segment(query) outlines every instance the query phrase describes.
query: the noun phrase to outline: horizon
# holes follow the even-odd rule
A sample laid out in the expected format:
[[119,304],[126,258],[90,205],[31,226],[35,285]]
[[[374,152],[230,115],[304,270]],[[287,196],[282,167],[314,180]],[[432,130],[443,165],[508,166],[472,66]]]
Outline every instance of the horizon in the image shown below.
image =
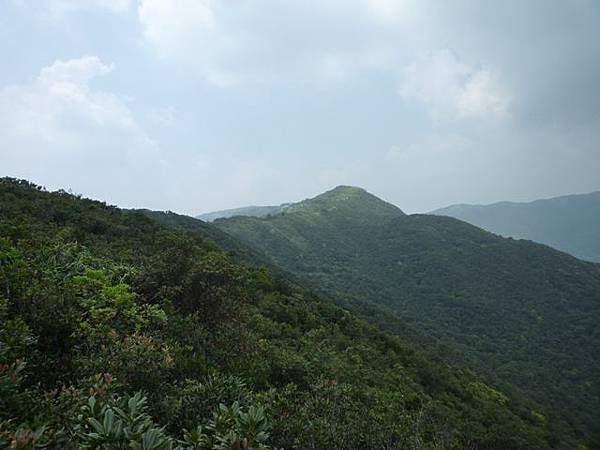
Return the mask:
[[5,177],[29,182],[49,192],[64,191],[74,196],[79,196],[86,199],[94,201],[103,202],[120,209],[144,209],[153,211],[170,212],[195,218],[200,218],[200,216],[246,208],[258,208],[273,207],[296,204],[316,197],[325,193],[342,187],[357,188],[384,201],[393,205],[402,210],[406,215],[419,214],[430,214],[438,210],[445,209],[450,207],[471,206],[491,206],[503,203],[518,204],[529,204],[535,202],[575,196],[582,196],[600,193],[600,190],[587,192],[563,194],[558,196],[537,198],[532,200],[518,201],[502,200],[494,202],[482,204],[464,203],[458,203],[447,205],[428,211],[407,211],[403,207],[376,194],[364,187],[352,185],[337,185],[308,197],[284,202],[277,204],[250,204],[194,213],[188,213],[176,211],[171,209],[155,210],[141,206],[127,207],[111,203],[99,197],[88,196],[74,191],[70,188],[58,187],[60,188],[51,188],[27,179],[15,177],[7,176]]
[[508,200],[503,200],[493,201],[489,203],[455,203],[443,206],[427,211],[407,211],[400,205],[398,205],[372,192],[368,189],[362,186],[348,185],[338,185],[333,187],[312,196],[297,200],[292,200],[278,204],[251,204],[228,208],[217,209],[194,214],[193,217],[197,217],[213,213],[224,212],[232,210],[257,207],[258,208],[280,206],[287,204],[293,204],[314,198],[317,196],[340,187],[350,187],[362,189],[368,193],[397,207],[407,214],[427,214],[432,213],[438,210],[456,206],[491,206],[503,203],[520,204],[527,204],[542,201],[574,196],[582,196],[600,193],[600,190],[572,193],[561,194],[549,197],[542,197],[529,200],[522,200],[518,201]]

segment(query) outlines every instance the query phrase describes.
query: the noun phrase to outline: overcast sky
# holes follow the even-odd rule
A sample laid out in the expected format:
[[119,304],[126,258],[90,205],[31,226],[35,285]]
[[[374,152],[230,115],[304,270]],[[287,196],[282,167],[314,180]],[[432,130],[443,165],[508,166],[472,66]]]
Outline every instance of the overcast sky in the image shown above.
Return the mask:
[[145,207],[191,214],[252,204],[276,204],[310,197],[340,184],[359,185],[410,212],[424,212],[453,203],[486,203],[502,200],[526,200],[600,189],[600,1],[590,0],[571,1],[279,0],[0,0],[0,175],[25,178],[52,189],[63,188],[125,207]]

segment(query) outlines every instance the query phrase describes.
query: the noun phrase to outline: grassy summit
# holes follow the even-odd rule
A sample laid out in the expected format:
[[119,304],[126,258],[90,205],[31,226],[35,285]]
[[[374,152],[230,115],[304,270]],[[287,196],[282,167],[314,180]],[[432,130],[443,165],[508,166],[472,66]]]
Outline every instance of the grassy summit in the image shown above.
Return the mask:
[[302,214],[309,218],[312,214],[313,217],[321,216],[325,219],[338,218],[344,218],[344,220],[362,220],[366,219],[364,212],[369,211],[369,219],[374,220],[384,220],[389,218],[405,215],[400,209],[370,194],[362,188],[350,186],[339,186],[314,198],[290,205],[284,212],[284,214]]
[[251,206],[207,213],[195,217],[199,219],[211,222],[220,219],[226,219],[234,217],[262,217],[273,216],[282,213],[299,212],[319,214],[321,208],[338,208],[346,214],[351,214],[351,211],[345,206],[354,205],[362,203],[362,207],[370,209],[375,214],[380,214],[383,216],[396,215],[401,212],[398,208],[371,195],[361,188],[350,186],[339,186],[331,190],[322,194],[315,198],[295,203],[286,203],[276,206]]

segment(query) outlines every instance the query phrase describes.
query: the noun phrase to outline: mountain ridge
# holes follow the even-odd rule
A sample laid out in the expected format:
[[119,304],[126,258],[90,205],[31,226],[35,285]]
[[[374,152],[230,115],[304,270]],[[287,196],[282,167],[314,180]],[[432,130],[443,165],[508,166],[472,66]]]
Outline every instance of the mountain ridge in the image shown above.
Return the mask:
[[591,191],[582,193],[568,194],[541,198],[525,201],[520,201],[502,200],[489,203],[458,203],[450,205],[446,207],[438,208],[427,213],[428,214],[435,214],[436,211],[441,211],[449,208],[458,207],[484,207],[508,204],[511,205],[529,205],[538,203],[551,202],[557,200],[567,200],[575,198],[592,197],[600,195],[600,191]]
[[268,215],[277,213],[284,209],[288,204],[280,204],[282,205],[262,206],[257,206],[253,205],[229,209],[208,212],[197,215],[195,218],[208,222],[212,222],[220,218],[228,218],[239,215],[244,216],[262,217]]
[[[343,209],[318,197],[306,201],[300,214],[284,213],[263,218],[239,217],[215,221],[215,225],[266,254],[280,266],[313,284],[329,295],[359,305],[364,299],[391,308],[409,324],[452,345],[507,381],[535,394],[536,399],[545,403],[551,409],[569,411],[562,419],[599,436],[600,430],[595,427],[600,398],[584,394],[590,385],[592,393],[600,390],[600,365],[595,362],[600,356],[600,338],[595,326],[600,317],[600,268],[542,244],[500,237],[455,218],[429,215],[405,215],[396,207],[374,212],[366,207],[376,200],[346,202]],[[581,378],[564,375],[575,369]],[[541,388],[538,380],[546,380]]]
[[459,204],[431,211],[431,215],[443,215],[460,219],[491,232],[507,237],[526,239],[545,244],[583,259],[594,262],[600,263],[600,204],[600,191],[583,194],[575,194],[526,202],[498,202],[487,205]]
[[[198,219],[210,222],[221,219],[226,219],[237,216],[248,217],[264,217],[279,214],[283,212],[291,212],[313,204],[320,201],[330,201],[334,200],[343,201],[358,197],[369,198],[376,198],[380,203],[384,201],[371,194],[363,188],[357,186],[343,185],[339,185],[314,197],[296,202],[287,203],[283,203],[279,205],[261,206],[247,206],[204,213],[194,217]],[[395,205],[385,202],[389,205],[398,209]]]

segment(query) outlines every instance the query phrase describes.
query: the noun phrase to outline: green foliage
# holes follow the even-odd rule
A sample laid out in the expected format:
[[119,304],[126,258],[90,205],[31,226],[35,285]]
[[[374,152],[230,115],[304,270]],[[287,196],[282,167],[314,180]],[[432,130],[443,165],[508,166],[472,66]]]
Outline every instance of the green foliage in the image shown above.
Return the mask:
[[230,450],[235,442],[243,442],[251,448],[258,450],[269,450],[266,442],[269,438],[269,427],[263,407],[250,406],[247,411],[243,411],[237,402],[228,407],[220,403],[218,408],[214,413],[212,419],[205,428],[205,432],[199,434],[200,448],[203,450]]
[[131,397],[112,399],[108,403],[91,396],[81,410],[81,414],[77,417],[78,423],[74,428],[77,435],[79,448],[88,450],[99,449],[166,450],[174,449],[185,450],[189,449],[212,450],[230,450],[235,442],[243,442],[257,450],[269,450],[270,448],[266,443],[269,437],[269,425],[263,407],[250,406],[245,412],[236,401],[230,407],[220,404],[211,418],[202,425],[198,425],[191,431],[184,430],[182,439],[177,440],[166,434],[164,427],[158,427],[148,412],[147,398],[138,393]]
[[[600,318],[600,267],[533,243],[502,238],[451,218],[419,215],[406,216],[398,209],[359,189],[341,187],[317,197],[288,207],[283,213],[264,218],[240,217],[216,221],[215,225],[261,252],[322,294],[327,295],[384,329],[427,345],[438,346],[445,357],[452,356],[455,362],[467,364],[485,376],[489,383],[499,383],[514,395],[526,395],[541,403],[554,433],[553,444],[571,448],[580,437],[600,439],[600,336],[597,325]],[[479,390],[477,395],[491,394]]]
[[[263,269],[243,266],[208,240],[220,234],[205,224],[169,228],[152,218],[155,214],[126,211],[59,192],[51,194],[23,181],[0,179],[0,403],[0,448],[80,448],[167,449],[289,448],[302,449],[416,448],[549,449],[547,424],[532,413],[538,405],[523,403],[499,387],[486,383],[466,370],[449,364],[403,339],[382,332],[341,307]],[[167,214],[166,222],[177,222],[177,217]]]
[[253,404],[256,400],[254,395],[241,378],[235,376],[218,373],[207,376],[204,380],[186,380],[175,388],[173,392],[165,397],[164,401],[166,409],[164,413],[169,419],[168,425],[171,430],[192,429],[196,426],[198,421],[205,422],[210,419],[215,411],[215,406],[222,404],[228,405],[236,403],[245,407]]
[[115,401],[116,405],[112,405],[101,402],[94,397],[90,397],[87,403],[82,409],[82,413],[79,417],[81,425],[77,427],[80,448],[88,450],[97,449],[114,449],[163,450],[172,448],[172,440],[165,435],[162,428],[157,428],[147,412],[147,399],[137,392],[133,397]]

